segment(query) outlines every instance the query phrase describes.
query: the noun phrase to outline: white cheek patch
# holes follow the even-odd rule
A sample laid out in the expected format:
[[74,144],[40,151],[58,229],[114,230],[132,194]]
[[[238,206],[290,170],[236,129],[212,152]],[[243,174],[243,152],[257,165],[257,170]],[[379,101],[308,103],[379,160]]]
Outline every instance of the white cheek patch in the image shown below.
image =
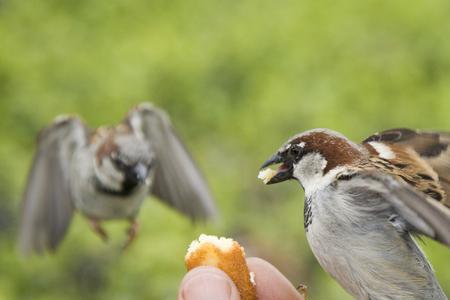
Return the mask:
[[328,163],[327,161],[321,154],[317,153],[309,153],[304,156],[298,163],[294,165],[294,169],[300,176],[304,176],[305,174],[309,175],[322,174],[322,172],[326,167]]
[[[317,191],[321,189],[330,183],[333,177],[333,172],[328,172],[324,177],[323,172],[327,165],[327,160],[323,158],[323,156],[318,153],[311,153],[306,155],[302,158],[298,164],[294,165],[294,169],[293,176],[298,179],[304,188],[305,192],[307,196],[311,195]],[[332,170],[334,171],[336,168]]]
[[378,153],[380,157],[380,158],[387,159],[394,159],[396,156],[394,152],[386,145],[382,143],[378,142],[369,142],[369,146],[370,144]]
[[101,166],[96,166],[95,168],[95,172],[97,177],[104,186],[114,190],[120,190],[124,179],[124,175],[115,168],[112,163],[110,159],[106,158],[105,157],[102,161]]

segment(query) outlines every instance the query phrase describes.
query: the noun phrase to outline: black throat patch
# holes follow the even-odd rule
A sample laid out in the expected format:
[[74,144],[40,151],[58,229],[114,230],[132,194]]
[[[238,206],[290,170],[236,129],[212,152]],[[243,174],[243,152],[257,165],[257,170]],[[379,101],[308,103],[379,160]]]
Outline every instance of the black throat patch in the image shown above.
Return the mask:
[[119,191],[111,189],[105,186],[95,177],[94,179],[95,185],[95,189],[101,193],[113,196],[120,197],[126,197],[131,195],[135,190],[138,185],[139,184],[131,184],[126,182]]
[[312,221],[311,201],[311,200],[310,196],[305,198],[304,209],[304,227],[306,232],[308,232],[308,227],[311,225]]

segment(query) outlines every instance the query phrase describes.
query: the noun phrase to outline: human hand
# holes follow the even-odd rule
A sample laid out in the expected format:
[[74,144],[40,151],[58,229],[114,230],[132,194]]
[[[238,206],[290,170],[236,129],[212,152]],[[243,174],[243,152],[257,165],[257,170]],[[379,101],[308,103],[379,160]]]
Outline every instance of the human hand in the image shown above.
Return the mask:
[[[205,266],[195,268],[186,274],[181,283],[178,296],[178,300],[240,300],[239,292],[230,278],[223,271],[214,267]],[[288,300],[304,300],[287,278],[282,275],[273,265],[259,258],[248,258],[247,263],[250,270],[255,273],[256,288],[258,300],[277,300],[281,299]]]

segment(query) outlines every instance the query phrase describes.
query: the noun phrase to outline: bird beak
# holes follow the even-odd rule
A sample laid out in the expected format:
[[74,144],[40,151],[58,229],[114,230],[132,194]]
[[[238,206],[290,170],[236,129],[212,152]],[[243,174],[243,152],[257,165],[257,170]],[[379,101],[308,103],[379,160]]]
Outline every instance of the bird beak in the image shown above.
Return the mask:
[[[265,184],[273,184],[281,182],[292,179],[292,175],[293,169],[292,163],[286,160],[281,153],[277,153],[274,155],[265,162],[263,164],[260,169],[258,176],[258,178],[262,179]],[[278,164],[281,163],[281,164],[276,171],[267,167],[276,164]]]
[[138,163],[131,168],[129,176],[130,176],[132,180],[139,183],[144,182],[147,177],[148,173],[148,169],[145,165],[141,163]]

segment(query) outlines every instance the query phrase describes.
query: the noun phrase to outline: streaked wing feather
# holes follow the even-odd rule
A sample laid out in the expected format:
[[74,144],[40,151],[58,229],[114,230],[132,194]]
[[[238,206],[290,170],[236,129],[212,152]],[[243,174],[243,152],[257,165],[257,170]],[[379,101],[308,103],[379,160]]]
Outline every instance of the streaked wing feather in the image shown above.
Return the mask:
[[382,194],[386,200],[390,202],[399,215],[408,223],[410,228],[415,232],[425,235],[438,241],[450,247],[450,209],[444,206],[422,193],[417,191],[412,187],[405,183],[398,180],[392,176],[376,171],[364,171],[357,174],[364,182],[364,184],[369,185],[374,188]]
[[429,164],[438,175],[440,183],[447,196],[443,201],[446,206],[450,207],[450,133],[441,132],[423,131],[414,130],[403,128],[396,129],[392,129],[377,133],[367,138],[363,143],[367,143],[372,141],[376,141],[402,145],[407,146],[414,150],[421,158]]
[[183,144],[175,132],[168,116],[161,110],[147,103],[140,105],[129,113],[128,120],[129,124],[136,130],[141,131],[145,137],[150,143],[155,153],[157,164],[153,183],[151,193],[163,201],[194,219],[201,218],[199,219],[211,218],[216,215],[215,205],[206,182]]
[[43,130],[39,136],[37,144],[37,149],[29,175],[22,206],[22,215],[19,241],[21,250],[24,254],[39,253],[55,249],[61,241],[71,221],[73,210],[68,183],[68,175],[71,156],[74,150],[86,143],[86,129],[79,119],[73,117],[56,120],[50,127]]

